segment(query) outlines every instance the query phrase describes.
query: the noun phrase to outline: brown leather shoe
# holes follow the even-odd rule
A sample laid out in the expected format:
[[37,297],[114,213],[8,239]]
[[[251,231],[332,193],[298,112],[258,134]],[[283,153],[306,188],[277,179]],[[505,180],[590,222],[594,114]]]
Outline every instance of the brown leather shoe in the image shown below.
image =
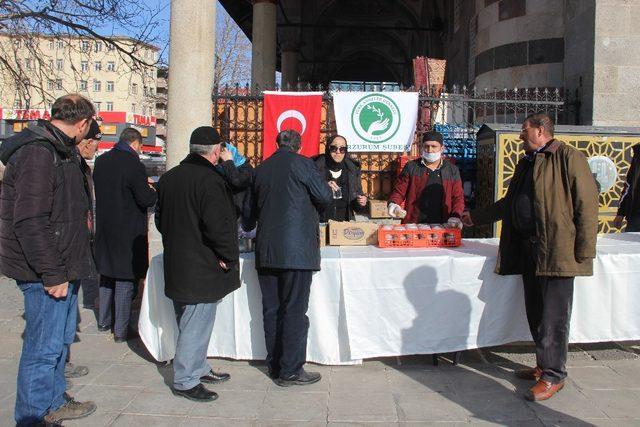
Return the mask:
[[525,398],[530,401],[539,401],[546,400],[550,398],[564,387],[564,381],[557,383],[553,383],[539,379],[537,383],[526,392]]
[[537,366],[533,368],[528,368],[520,369],[515,371],[515,376],[522,379],[529,380],[533,380],[537,381],[542,375],[542,369]]

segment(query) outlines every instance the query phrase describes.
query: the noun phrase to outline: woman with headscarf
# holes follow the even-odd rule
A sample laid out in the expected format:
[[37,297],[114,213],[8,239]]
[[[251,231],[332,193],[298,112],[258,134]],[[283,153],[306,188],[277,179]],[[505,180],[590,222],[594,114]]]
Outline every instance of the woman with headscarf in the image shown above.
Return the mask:
[[325,153],[318,156],[315,160],[316,165],[332,189],[334,197],[331,203],[320,212],[320,221],[325,223],[329,220],[344,221],[355,220],[354,211],[362,211],[366,205],[367,199],[362,190],[360,164],[347,156],[347,141],[343,136],[335,135],[329,138],[325,146]]

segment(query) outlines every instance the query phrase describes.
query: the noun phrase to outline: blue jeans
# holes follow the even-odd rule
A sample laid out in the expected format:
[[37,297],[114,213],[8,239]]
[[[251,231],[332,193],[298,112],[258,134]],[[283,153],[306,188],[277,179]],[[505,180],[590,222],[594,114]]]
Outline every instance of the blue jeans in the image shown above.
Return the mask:
[[17,379],[17,392],[15,408],[15,420],[19,426],[40,422],[48,412],[57,410],[65,403],[64,394],[66,387],[64,368],[69,345],[73,343],[75,337],[77,321],[77,297],[78,287],[76,282],[70,282],[67,297],[56,299],[46,293],[42,282],[28,282],[16,281],[24,296],[24,308],[26,324],[23,339],[23,344]]
[[207,361],[207,349],[211,337],[216,310],[217,303],[184,304],[174,301],[174,308],[179,329],[175,356],[173,362],[174,379],[173,384],[174,389],[181,390],[188,390],[200,384],[200,378],[210,372],[211,368]]

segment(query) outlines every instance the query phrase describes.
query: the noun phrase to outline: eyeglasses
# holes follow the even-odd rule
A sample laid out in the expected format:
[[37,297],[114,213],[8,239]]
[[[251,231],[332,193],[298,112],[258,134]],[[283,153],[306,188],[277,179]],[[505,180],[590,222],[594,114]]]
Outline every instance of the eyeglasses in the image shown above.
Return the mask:
[[330,146],[329,148],[331,153],[345,153],[346,151],[346,147],[342,146]]

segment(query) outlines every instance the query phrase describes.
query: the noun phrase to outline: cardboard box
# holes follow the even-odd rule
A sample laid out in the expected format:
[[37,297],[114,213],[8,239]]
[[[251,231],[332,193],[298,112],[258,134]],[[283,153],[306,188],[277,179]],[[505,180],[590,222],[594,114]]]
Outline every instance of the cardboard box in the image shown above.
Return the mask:
[[369,200],[369,214],[370,218],[390,218],[390,215],[388,213],[388,207],[386,201],[378,200]]
[[328,224],[329,236],[329,245],[334,246],[357,246],[376,245],[378,240],[378,225],[374,223],[364,222],[340,222],[330,220]]
[[326,223],[322,223],[320,224],[319,225],[319,243],[320,247],[322,247],[327,246],[327,228],[328,228]]

